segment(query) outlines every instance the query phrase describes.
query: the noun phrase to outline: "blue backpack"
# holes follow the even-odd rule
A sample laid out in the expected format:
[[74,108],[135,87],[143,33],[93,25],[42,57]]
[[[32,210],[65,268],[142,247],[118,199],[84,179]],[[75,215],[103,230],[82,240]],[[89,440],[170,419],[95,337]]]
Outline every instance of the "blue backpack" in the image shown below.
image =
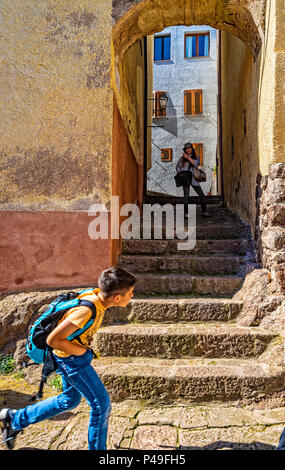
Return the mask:
[[[46,340],[48,336],[57,325],[59,321],[63,316],[66,311],[74,307],[85,306],[89,307],[92,311],[92,315],[89,321],[85,324],[83,328],[77,330],[71,335],[67,339],[71,341],[75,339],[81,343],[80,335],[91,327],[96,318],[96,308],[93,302],[78,298],[79,295],[85,292],[93,292],[89,289],[81,292],[70,292],[61,294],[57,297],[31,326],[29,330],[26,345],[26,349],[28,356],[32,359],[34,363],[43,364],[41,380],[39,390],[36,396],[32,397],[32,401],[42,398],[43,387],[48,376],[57,369],[57,365],[52,353],[52,348],[46,344]],[[94,356],[97,357],[95,353],[91,350]]]

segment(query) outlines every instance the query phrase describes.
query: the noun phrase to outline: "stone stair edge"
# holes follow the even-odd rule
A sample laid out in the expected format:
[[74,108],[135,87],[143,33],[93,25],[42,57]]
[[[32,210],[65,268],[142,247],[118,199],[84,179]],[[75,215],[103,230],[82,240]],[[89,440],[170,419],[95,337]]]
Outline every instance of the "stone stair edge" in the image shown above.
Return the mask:
[[132,334],[136,335],[150,332],[151,335],[171,334],[176,335],[186,335],[190,333],[199,335],[204,333],[208,334],[225,335],[248,334],[252,335],[257,334],[257,335],[271,337],[275,339],[280,336],[279,334],[270,330],[262,328],[258,326],[241,326],[233,322],[218,322],[203,321],[199,322],[191,322],[187,323],[181,322],[177,322],[173,324],[169,323],[156,322],[154,323],[145,322],[145,323],[136,322],[120,324],[115,324],[103,326],[95,334],[100,335],[109,332],[112,334],[123,334],[127,335]]
[[135,297],[131,301],[129,305],[131,309],[132,304],[149,303],[171,303],[169,304],[178,303],[183,303],[181,304],[187,303],[194,304],[192,303],[207,304],[211,303],[214,304],[226,304],[243,305],[243,300],[237,300],[229,298],[203,298],[199,297],[195,298],[177,296],[177,298],[167,297],[162,295],[153,297],[144,297],[139,294],[135,294]]
[[99,373],[106,368],[108,374],[114,366],[114,372],[120,375],[122,367],[131,375],[143,375],[142,368],[148,369],[149,373],[154,370],[158,376],[163,376],[165,371],[169,371],[168,375],[172,376],[174,372],[179,373],[179,369],[182,371],[195,372],[199,377],[199,372],[203,369],[213,373],[216,377],[218,371],[221,376],[229,376],[234,378],[237,375],[244,375],[247,371],[250,372],[249,376],[254,375],[267,376],[273,374],[280,374],[284,375],[284,368],[270,364],[257,358],[248,357],[244,358],[201,358],[197,357],[189,358],[177,358],[173,359],[163,358],[156,358],[144,356],[133,357],[119,356],[102,356],[94,360],[94,366]]
[[159,278],[170,278],[168,277],[177,278],[187,278],[188,280],[193,279],[202,279],[217,280],[221,278],[222,279],[244,279],[243,276],[240,276],[236,274],[232,274],[228,275],[229,274],[205,275],[192,275],[188,273],[182,273],[182,274],[175,272],[159,273],[161,272],[136,272],[135,276],[138,278],[154,278],[152,277]]

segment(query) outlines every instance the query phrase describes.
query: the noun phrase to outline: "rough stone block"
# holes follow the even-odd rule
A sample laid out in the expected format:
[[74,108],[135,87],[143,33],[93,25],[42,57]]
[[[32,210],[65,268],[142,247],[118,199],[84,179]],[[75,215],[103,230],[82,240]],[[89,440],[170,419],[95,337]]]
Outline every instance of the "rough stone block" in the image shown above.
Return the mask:
[[285,226],[285,203],[278,203],[280,204],[275,204],[271,205],[268,211],[268,222],[270,225],[277,226]]
[[281,202],[285,201],[285,180],[280,178],[277,178],[273,180],[269,179],[267,188],[266,193],[267,191],[267,202],[268,204],[272,204]]
[[285,163],[283,162],[279,162],[281,163],[272,164],[270,165],[269,170],[269,177],[273,179],[278,178],[285,178]]
[[264,247],[270,250],[279,250],[283,248],[285,248],[285,229],[280,227],[268,227],[263,231],[262,236],[262,243]]

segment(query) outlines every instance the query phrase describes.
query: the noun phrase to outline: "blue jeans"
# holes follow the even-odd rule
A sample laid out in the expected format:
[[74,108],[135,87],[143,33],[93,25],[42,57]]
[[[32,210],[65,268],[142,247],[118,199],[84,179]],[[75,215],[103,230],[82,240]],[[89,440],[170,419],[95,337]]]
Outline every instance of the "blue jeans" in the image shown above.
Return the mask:
[[95,371],[91,365],[91,361],[93,357],[92,352],[88,350],[83,355],[79,356],[72,355],[66,358],[60,358],[54,355],[58,366],[57,372],[61,374],[63,387],[63,393],[18,410],[12,414],[12,427],[16,430],[21,430],[31,424],[36,423],[77,407],[80,402],[82,396],[84,396],[90,408],[90,414],[88,434],[88,450],[106,450],[106,445],[109,417],[111,410],[111,403],[109,395],[103,384]]
[[285,427],[280,437],[279,443],[276,449],[277,450],[285,450]]

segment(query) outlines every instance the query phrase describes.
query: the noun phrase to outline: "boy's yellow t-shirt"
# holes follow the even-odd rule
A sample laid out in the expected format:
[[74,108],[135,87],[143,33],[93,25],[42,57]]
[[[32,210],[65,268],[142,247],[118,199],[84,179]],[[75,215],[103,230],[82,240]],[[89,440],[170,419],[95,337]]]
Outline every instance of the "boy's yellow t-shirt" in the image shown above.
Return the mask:
[[[94,335],[99,328],[102,322],[106,308],[102,304],[102,303],[98,297],[98,293],[100,292],[100,288],[96,288],[91,291],[86,292],[79,295],[79,298],[93,302],[96,308],[96,317],[94,322],[91,327],[80,336],[81,343],[75,339],[71,342],[88,347],[89,346]],[[75,307],[70,309],[64,314],[62,318],[58,323],[59,324],[64,320],[68,318],[69,321],[75,325],[80,329],[88,322],[92,315],[91,309],[85,306]],[[71,355],[62,351],[54,349],[53,352],[55,354],[59,357],[67,357]]]

